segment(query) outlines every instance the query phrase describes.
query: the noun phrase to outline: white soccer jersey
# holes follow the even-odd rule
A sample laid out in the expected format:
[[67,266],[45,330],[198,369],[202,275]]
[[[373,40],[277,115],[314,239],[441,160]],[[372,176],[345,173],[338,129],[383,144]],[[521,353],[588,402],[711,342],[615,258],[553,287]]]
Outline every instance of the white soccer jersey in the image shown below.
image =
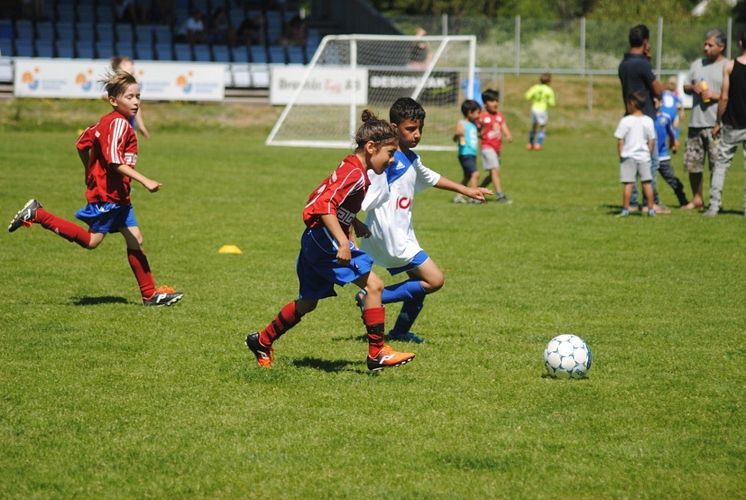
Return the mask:
[[440,174],[424,166],[417,154],[411,151],[407,154],[397,150],[394,157],[395,161],[380,175],[369,173],[371,183],[361,208],[367,212],[366,223],[372,234],[369,238],[360,238],[360,247],[370,255],[377,264],[387,268],[400,267],[409,264],[416,254],[422,250],[415,236],[412,221],[412,206],[415,193],[434,185],[440,180]]

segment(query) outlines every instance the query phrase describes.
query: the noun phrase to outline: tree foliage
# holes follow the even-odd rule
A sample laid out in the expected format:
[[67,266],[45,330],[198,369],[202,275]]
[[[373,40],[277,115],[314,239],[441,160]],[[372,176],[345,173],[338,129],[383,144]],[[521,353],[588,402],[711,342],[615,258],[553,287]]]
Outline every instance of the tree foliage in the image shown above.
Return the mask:
[[[643,19],[654,19],[660,17],[675,19],[690,17],[692,8],[697,4],[698,0],[573,0],[372,0],[375,7],[382,11],[410,15],[437,15],[446,14],[462,17],[510,17],[518,15],[525,17],[544,19],[570,19],[584,16],[592,19],[612,20],[636,18]],[[746,16],[746,8],[743,1],[739,2],[734,9],[726,5],[725,0],[712,0],[707,17],[716,12],[720,17],[725,13]]]

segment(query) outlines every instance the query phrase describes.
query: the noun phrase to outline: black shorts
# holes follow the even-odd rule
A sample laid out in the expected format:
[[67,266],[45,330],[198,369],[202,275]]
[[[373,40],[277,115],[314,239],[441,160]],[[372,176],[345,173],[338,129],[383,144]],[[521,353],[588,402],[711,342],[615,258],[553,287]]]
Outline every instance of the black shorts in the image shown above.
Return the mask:
[[477,172],[477,160],[476,156],[472,155],[468,155],[464,156],[459,156],[458,158],[464,174],[468,176],[476,172]]

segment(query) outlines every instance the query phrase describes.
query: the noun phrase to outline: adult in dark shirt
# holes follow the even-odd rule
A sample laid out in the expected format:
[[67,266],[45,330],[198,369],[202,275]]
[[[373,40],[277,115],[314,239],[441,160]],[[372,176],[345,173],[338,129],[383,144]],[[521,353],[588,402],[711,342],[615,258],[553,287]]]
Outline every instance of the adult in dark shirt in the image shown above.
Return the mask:
[[[625,54],[618,68],[618,74],[622,88],[622,100],[626,115],[626,103],[630,94],[634,92],[640,92],[645,98],[645,104],[642,110],[644,114],[655,120],[656,114],[655,105],[653,99],[660,96],[663,90],[663,85],[656,78],[650,63],[650,35],[648,27],[643,23],[630,29],[628,38],[630,47],[629,51]],[[669,213],[670,210],[660,205],[655,179],[658,168],[658,160],[657,151],[653,151],[651,171],[653,177],[652,184],[654,195],[654,201],[656,213]],[[632,210],[637,207],[637,191],[635,186],[632,193],[630,204]]]
[[[711,183],[710,200],[710,206],[704,215],[717,216],[721,206],[721,197],[726,173],[731,164],[739,144],[746,148],[746,30],[739,39],[740,54],[734,61],[728,61],[724,67],[720,99],[718,103],[717,122],[713,130],[713,134],[721,133],[717,157]],[[744,214],[746,217],[746,192],[744,198]]]

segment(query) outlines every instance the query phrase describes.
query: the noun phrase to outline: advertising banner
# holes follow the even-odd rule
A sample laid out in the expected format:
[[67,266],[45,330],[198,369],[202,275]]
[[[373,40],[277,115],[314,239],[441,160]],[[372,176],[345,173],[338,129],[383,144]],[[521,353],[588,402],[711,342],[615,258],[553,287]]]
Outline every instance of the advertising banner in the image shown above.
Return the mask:
[[[422,72],[406,71],[383,71],[369,70],[369,92],[371,101],[375,100],[375,96],[379,96],[387,102],[391,95],[402,96],[409,96],[419,85],[423,76]],[[418,101],[424,104],[456,104],[459,94],[459,73],[454,71],[434,71],[428,77]]]
[[[14,94],[19,97],[62,98],[84,98],[99,99],[104,93],[102,86],[99,82],[110,68],[109,60],[71,60],[32,58],[15,58],[15,71]],[[135,66],[135,75],[141,85],[141,96],[143,100],[220,101],[224,98],[224,85],[225,65],[212,63],[152,62],[138,62]]]
[[[367,70],[363,68],[356,69],[354,73],[347,67],[316,66],[312,71],[302,91],[299,95],[296,104],[312,105],[349,104],[353,96],[351,92],[354,87],[355,104],[362,105],[367,104]],[[270,102],[274,105],[283,105],[289,103],[302,81],[306,71],[306,67],[301,65],[288,65],[284,66],[273,66],[271,71],[270,88]]]

